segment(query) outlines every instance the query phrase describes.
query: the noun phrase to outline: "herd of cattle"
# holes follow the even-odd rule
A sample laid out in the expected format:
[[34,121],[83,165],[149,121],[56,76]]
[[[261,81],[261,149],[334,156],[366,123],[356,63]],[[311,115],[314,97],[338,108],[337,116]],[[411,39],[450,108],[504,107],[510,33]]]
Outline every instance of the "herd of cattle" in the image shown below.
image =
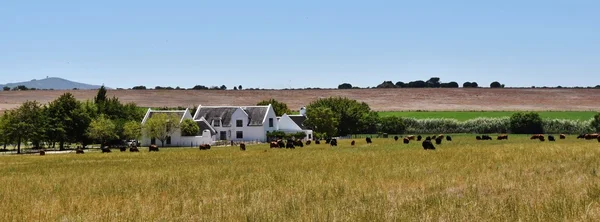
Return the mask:
[[[415,136],[411,135],[406,136],[402,139],[404,144],[408,144],[412,141],[422,141],[422,147],[426,150],[435,150],[434,141],[436,145],[440,145],[444,139],[447,141],[452,141],[452,137],[448,135],[439,134],[441,135],[428,136],[424,138],[420,135]],[[270,141],[270,148],[279,148],[294,149],[297,147],[302,147],[311,145],[312,141],[310,140],[303,144],[302,140],[278,140]],[[536,134],[529,137],[532,140],[546,141],[546,137],[550,141],[556,141],[553,135]],[[577,136],[577,139],[593,140],[596,139],[600,143],[600,135],[595,133],[596,134],[581,134]],[[338,145],[338,141],[334,138],[325,139],[325,144],[328,144],[333,147]],[[477,140],[493,140],[493,138],[488,135],[478,135],[474,138]],[[207,144],[199,145],[199,150],[211,150],[211,145]],[[158,152],[159,150],[158,146],[154,145],[149,145],[149,152]],[[502,134],[497,136],[496,140],[508,140],[508,134]],[[137,146],[133,145],[129,147],[129,152],[140,152]],[[111,151],[107,146],[100,149],[102,153],[110,153]],[[77,154],[84,154],[83,148],[79,147],[75,150]],[[245,151],[246,147],[245,143],[240,143],[239,146],[241,151]],[[369,136],[365,140],[367,144],[371,144],[372,140]],[[127,152],[127,147],[120,147],[120,152]],[[560,134],[558,139],[566,139],[566,135]],[[321,139],[317,139],[313,142],[316,144],[321,144]],[[353,140],[349,144],[354,147],[357,141]],[[395,135],[394,140],[397,141],[401,138]],[[40,151],[40,155],[45,155],[45,151]]]

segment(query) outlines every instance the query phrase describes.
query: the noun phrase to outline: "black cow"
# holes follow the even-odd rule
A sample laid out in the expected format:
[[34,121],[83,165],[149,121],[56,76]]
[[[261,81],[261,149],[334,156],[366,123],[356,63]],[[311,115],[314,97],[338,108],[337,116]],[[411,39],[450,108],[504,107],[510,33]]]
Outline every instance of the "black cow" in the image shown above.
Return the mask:
[[331,139],[330,144],[329,142],[330,146],[337,146],[337,139]]
[[577,139],[584,139],[585,138],[585,134],[582,134],[578,135]]
[[102,153],[109,153],[112,151],[107,147],[102,147],[101,149]]
[[306,146],[312,145],[311,144],[311,140],[309,140],[306,142]]
[[443,137],[438,137],[435,139],[435,143],[438,145],[440,145],[442,143]]
[[476,140],[482,140],[481,136],[476,136]]
[[483,135],[480,137],[484,140],[493,140],[491,139],[493,138],[488,135]]
[[282,140],[278,140],[277,143],[280,149],[281,148],[285,148],[286,146],[286,145]]
[[425,150],[430,150],[428,149],[435,150],[435,146],[431,143],[431,140],[424,140],[422,143],[422,145]]
[[371,144],[372,143],[372,139],[369,137],[366,138],[366,143],[369,144]]
[[548,135],[548,140],[554,142],[555,141],[555,137],[552,135]]
[[295,149],[294,141],[292,140],[288,140],[286,144],[285,148],[291,149]]
[[320,141],[318,138],[316,141],[315,139],[315,144],[318,145],[320,145]]
[[303,148],[301,147],[305,147],[304,146],[303,142],[299,139],[295,141],[294,145]]
[[208,150],[212,147],[211,146],[210,144],[203,144],[199,146],[199,149],[202,150]]
[[355,141],[353,139],[351,142],[351,146],[354,146],[355,145]]
[[394,140],[397,141],[398,141],[399,137],[398,136],[394,136]]
[[137,146],[133,146],[130,148],[130,152],[139,152],[139,150]]
[[403,141],[404,144],[409,144],[410,140],[408,138],[404,138]]
[[424,139],[426,140],[430,140],[433,139],[429,136],[428,136]]
[[245,151],[246,149],[246,145],[244,143],[240,143],[240,149],[241,151]]
[[417,141],[421,141],[422,140],[422,136],[420,135],[417,136]]
[[448,141],[452,141],[452,137],[448,135],[446,137],[447,142]]
[[76,149],[76,154],[84,154],[84,150],[80,148]]
[[149,152],[158,152],[159,150],[158,146],[157,146],[153,144],[154,145],[149,146]]
[[123,147],[125,146],[119,148],[120,150],[120,152],[126,152],[127,151],[127,147]]

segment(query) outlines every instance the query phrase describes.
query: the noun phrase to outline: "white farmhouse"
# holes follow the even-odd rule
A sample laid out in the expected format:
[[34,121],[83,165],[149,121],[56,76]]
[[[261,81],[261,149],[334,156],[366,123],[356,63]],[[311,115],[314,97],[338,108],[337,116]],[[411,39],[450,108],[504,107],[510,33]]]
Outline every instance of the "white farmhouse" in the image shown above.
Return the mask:
[[[200,135],[190,136],[182,136],[180,128],[178,129],[165,141],[164,146],[169,147],[195,147],[204,144],[213,144],[216,139],[216,133],[215,129],[210,126],[204,119],[199,119],[194,121],[199,125],[200,131]],[[193,119],[190,113],[189,109],[183,110],[156,110],[148,109],[148,110],[142,121],[142,126],[150,119],[154,116],[159,113],[168,115],[176,117],[180,121],[179,123],[183,122],[186,119]],[[140,141],[142,146],[148,146],[152,144],[161,145],[161,142],[154,138],[150,138],[145,135],[144,134],[142,140]]]
[[207,122],[216,132],[217,135],[216,140],[239,141],[247,141],[266,142],[267,138],[266,136],[267,132],[271,132],[278,129],[278,123],[276,115],[272,106],[247,106],[243,107],[231,106],[205,106],[199,105],[193,118],[196,121],[202,120]]
[[306,114],[306,108],[300,108],[300,115],[291,115],[285,114],[278,118],[278,130],[287,133],[305,132],[306,136],[305,138],[298,138],[301,139],[308,140],[312,140],[313,135],[313,131],[304,126],[304,122],[307,119]]

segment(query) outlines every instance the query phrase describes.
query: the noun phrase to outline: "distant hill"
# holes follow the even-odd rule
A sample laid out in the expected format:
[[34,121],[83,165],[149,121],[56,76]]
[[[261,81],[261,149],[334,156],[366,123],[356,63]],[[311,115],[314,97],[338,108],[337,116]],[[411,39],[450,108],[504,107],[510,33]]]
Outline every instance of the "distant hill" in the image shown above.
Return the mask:
[[69,80],[53,77],[37,80],[33,80],[25,82],[11,83],[4,84],[4,85],[0,84],[0,88],[7,86],[13,88],[20,85],[24,85],[28,88],[45,89],[66,90],[70,90],[75,88],[80,89],[97,89],[101,87],[97,85],[91,85],[82,83],[74,82]]

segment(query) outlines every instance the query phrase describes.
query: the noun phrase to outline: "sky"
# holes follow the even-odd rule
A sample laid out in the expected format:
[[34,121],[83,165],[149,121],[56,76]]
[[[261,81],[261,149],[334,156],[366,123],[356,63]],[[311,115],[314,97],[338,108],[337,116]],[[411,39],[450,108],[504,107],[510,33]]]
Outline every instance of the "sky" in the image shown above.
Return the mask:
[[310,87],[333,88],[346,82],[359,87],[375,86],[383,81],[404,82],[440,77],[443,82],[477,81],[483,87],[496,80],[510,87],[551,86],[594,86],[600,83],[600,0],[505,0],[489,1],[473,0],[367,1],[335,0],[269,1],[225,0],[219,1],[185,0],[156,1],[152,0],[114,0],[92,1],[68,0],[1,0],[0,5],[0,84],[55,77],[91,84],[102,84],[115,88],[128,88],[139,85],[153,86],[191,87],[195,85],[258,88],[301,88]]

